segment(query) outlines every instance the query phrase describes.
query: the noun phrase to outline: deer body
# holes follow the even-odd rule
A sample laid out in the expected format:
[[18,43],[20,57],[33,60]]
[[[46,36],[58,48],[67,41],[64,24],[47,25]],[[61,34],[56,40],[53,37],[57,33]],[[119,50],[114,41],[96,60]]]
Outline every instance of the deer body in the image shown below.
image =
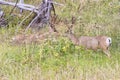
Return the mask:
[[70,33],[67,35],[69,38],[73,43],[73,44],[77,45],[82,46],[87,49],[97,50],[98,49],[102,49],[102,50],[109,58],[111,56],[109,50],[109,46],[110,46],[112,42],[110,37],[106,36],[97,36],[93,37],[87,36],[83,36],[79,37],[79,38],[74,35],[75,34]]
[[109,48],[112,42],[111,38],[107,36],[102,35],[100,36],[92,36],[94,37],[88,36],[83,36],[77,37],[73,34],[72,30],[74,22],[75,24],[75,19],[73,16],[71,19],[71,25],[69,26],[67,31],[66,32],[65,36],[67,36],[73,43],[73,44],[77,45],[82,46],[87,49],[91,49],[94,50],[101,49],[109,58],[111,56],[109,50]]
[[93,37],[86,36],[82,36],[78,38],[79,42],[79,46],[80,45],[86,48],[86,49],[90,49],[97,50],[98,46],[98,42],[97,39],[96,39]]

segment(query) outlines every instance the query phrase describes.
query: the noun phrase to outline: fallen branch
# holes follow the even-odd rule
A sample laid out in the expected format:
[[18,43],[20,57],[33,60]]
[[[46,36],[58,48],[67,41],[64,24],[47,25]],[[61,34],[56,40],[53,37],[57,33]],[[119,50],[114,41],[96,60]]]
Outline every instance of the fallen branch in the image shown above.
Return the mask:
[[17,28],[15,32],[17,33],[18,31],[18,29],[21,25],[22,27],[23,22],[31,16],[33,12],[30,12],[32,13],[28,13],[30,14],[24,18],[20,23]]
[[63,6],[65,5],[55,2],[51,1],[47,1],[49,2],[57,5]]
[[36,22],[39,17],[43,12],[43,11],[47,9],[48,8],[43,8],[45,9],[41,10],[41,12],[39,12],[37,16],[33,19],[27,27],[25,31],[27,31],[30,27],[30,26]]
[[[19,3],[17,2],[18,3],[3,1],[5,0],[0,0],[0,4],[14,6],[19,8],[23,10],[23,9],[26,10],[36,13],[34,17],[31,21],[27,27],[25,31],[27,31],[31,26],[31,25],[35,27],[35,26],[39,28],[38,29],[41,27],[44,27],[44,25],[49,25],[53,30],[54,31],[56,32],[57,30],[55,28],[54,24],[51,20],[51,15],[52,17],[51,11],[52,11],[55,13],[52,15],[56,16],[55,9],[53,4],[58,4],[56,5],[65,6],[62,4],[60,4],[56,2],[53,2],[53,0],[42,0],[42,4],[41,2],[40,6],[38,6],[38,8],[32,5],[26,4],[24,4],[20,2]],[[20,23],[24,23],[22,22],[27,18],[29,18],[27,17]],[[30,16],[32,13],[29,15],[27,16]],[[24,0],[20,0],[22,1]]]
[[0,4],[7,5],[15,6],[22,9],[35,12],[36,13],[38,13],[38,11],[36,7],[32,5],[24,4],[19,3],[17,4],[12,2],[8,2],[6,1],[0,0]]
[[18,2],[18,0],[17,0],[15,5],[11,11],[10,14],[11,15],[15,8]]
[[[38,30],[40,27],[44,27],[44,25],[49,25],[53,29],[53,31],[56,31],[56,29],[55,28],[53,28],[53,26],[51,26],[50,16],[51,17],[51,11],[53,11],[55,16],[56,15],[53,3],[51,3],[52,2],[52,0],[43,0],[40,6],[38,7],[38,10],[39,11],[38,14],[33,19],[27,27],[25,31],[27,31],[31,27],[31,25],[35,27],[36,24],[37,24]],[[55,29],[55,30],[54,29]]]
[[[19,3],[22,4],[24,3],[24,0],[19,0]],[[20,13],[24,12],[23,11],[23,9],[20,9]]]
[[7,27],[8,23],[8,21],[4,18],[0,18],[0,28],[3,27]]

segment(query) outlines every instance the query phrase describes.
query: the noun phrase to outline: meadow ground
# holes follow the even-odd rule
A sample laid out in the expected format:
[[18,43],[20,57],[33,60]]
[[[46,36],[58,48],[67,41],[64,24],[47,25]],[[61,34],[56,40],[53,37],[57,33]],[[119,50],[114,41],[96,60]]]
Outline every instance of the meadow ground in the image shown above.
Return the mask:
[[[79,46],[77,46],[73,45],[71,41],[67,38],[63,36],[59,36],[57,37],[53,36],[51,37],[39,44],[14,44],[10,43],[12,36],[16,35],[15,33],[17,25],[19,22],[21,18],[21,20],[30,12],[24,12],[22,18],[16,17],[15,18],[9,17],[10,21],[11,20],[9,24],[9,28],[1,28],[0,31],[0,80],[120,80],[120,26],[120,14],[119,10],[120,8],[120,4],[119,0],[94,0],[86,1],[88,0],[83,0],[83,2],[78,0],[72,2],[72,0],[56,0],[56,1],[64,4],[66,6],[55,6],[56,8],[56,12],[61,19],[61,21],[60,22],[56,24],[56,27],[61,34],[64,34],[67,28],[70,24],[70,20],[72,16],[76,17],[76,22],[73,29],[75,33],[77,36],[86,35],[90,36],[103,35],[107,35],[111,37],[112,39],[112,47],[111,45],[110,50],[112,57],[108,58],[101,50],[99,51],[86,50]],[[45,28],[40,30],[40,31],[44,32],[48,32],[48,28]],[[22,29],[18,29],[18,34],[24,30],[23,25]],[[35,2],[31,0],[30,3],[38,4],[38,0],[35,1]],[[5,12],[11,12],[4,6],[2,7],[5,9]],[[68,21],[67,25],[63,22]],[[28,22],[26,20],[26,26]],[[9,7],[10,9],[13,7]],[[7,13],[5,17],[7,17]],[[28,2],[27,0],[25,1]]]

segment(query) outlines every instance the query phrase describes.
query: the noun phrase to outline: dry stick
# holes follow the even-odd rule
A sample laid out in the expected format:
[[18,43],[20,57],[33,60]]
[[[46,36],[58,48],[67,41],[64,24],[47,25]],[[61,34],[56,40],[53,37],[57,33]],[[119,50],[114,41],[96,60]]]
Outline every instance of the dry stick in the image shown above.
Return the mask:
[[50,18],[49,14],[50,16],[50,2],[48,5],[47,17],[48,20]]
[[[33,11],[34,8],[34,12],[37,13],[38,13],[38,11],[35,6],[27,4],[19,4],[18,2],[18,4],[11,2],[7,2],[7,1],[0,0],[0,4],[7,5],[15,6],[15,4],[17,5],[16,6],[22,9],[29,10],[29,11]],[[55,4],[62,6],[65,6],[62,4],[60,4],[56,2],[50,1],[47,2]]]
[[[52,3],[48,3],[48,7],[47,16],[47,20],[51,19],[50,18],[50,13],[51,15],[50,10],[50,4]],[[48,25],[50,25],[50,22],[48,22]]]
[[47,2],[52,3],[57,5],[64,6],[64,5],[56,2],[50,1]]
[[[19,0],[17,0],[14,7],[12,9],[10,13],[8,14],[11,15],[17,5],[18,1]],[[4,20],[8,20],[10,17],[10,16],[6,19]]]
[[10,14],[11,15],[17,5],[18,1],[19,0],[17,0],[15,5],[11,11]]
[[[41,11],[39,11],[41,12],[37,14],[37,15],[31,22],[26,29],[25,32],[28,30],[33,23],[34,21],[35,23],[35,20],[39,17],[42,12],[48,8],[47,6],[46,8],[45,8]],[[23,21],[24,21],[24,20],[23,19]]]
[[24,18],[17,27],[16,31],[14,32],[18,32],[18,28],[22,25],[22,23],[32,15],[33,11],[29,14],[29,15]]
[[[20,0],[19,2],[20,4],[24,3],[24,0]],[[20,13],[24,12],[22,11],[24,10],[20,8]]]
[[[53,8],[54,14],[55,15],[56,14],[55,11],[53,4],[51,6],[50,4],[52,3],[49,3],[48,6],[48,12],[47,13],[48,19],[50,19],[50,15],[51,15],[50,11],[50,7]],[[51,24],[52,26],[52,24],[49,20],[48,25],[52,28]]]
[[[56,15],[54,6],[52,2],[53,1],[47,1],[48,5],[47,4],[48,7],[46,15],[47,15],[47,20],[50,20],[50,18],[52,7],[53,9],[54,15]],[[52,27],[52,23],[49,21],[48,22],[49,27],[50,26],[52,30],[54,30],[55,33],[57,31],[53,25]]]
[[15,4],[17,5],[16,6],[20,8],[25,10],[32,11],[34,10],[35,13],[38,13],[38,11],[35,6],[27,4],[19,4],[18,2],[18,4],[11,2],[7,2],[7,1],[0,0],[0,4],[7,5],[15,6]]
[[[15,6],[16,3],[4,1],[2,0],[0,0],[0,4],[7,5]],[[24,6],[28,8],[33,8],[34,10],[35,6],[27,4],[19,4],[18,2],[17,6],[21,8],[21,6]]]
[[27,19],[32,15],[33,11],[28,15],[20,22],[19,26],[21,26],[23,22]]
[[39,17],[42,12],[48,8],[47,6],[46,8],[45,8],[39,13],[37,15],[31,22],[26,29],[25,32],[29,29],[33,22]]

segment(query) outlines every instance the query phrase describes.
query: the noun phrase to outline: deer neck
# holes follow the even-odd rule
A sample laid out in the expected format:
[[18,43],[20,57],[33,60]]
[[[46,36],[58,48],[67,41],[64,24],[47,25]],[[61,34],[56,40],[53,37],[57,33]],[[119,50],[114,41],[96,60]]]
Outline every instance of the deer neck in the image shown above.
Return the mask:
[[74,43],[72,44],[78,45],[78,41],[79,42],[77,37],[73,34],[71,33],[72,34],[68,34],[68,38]]

